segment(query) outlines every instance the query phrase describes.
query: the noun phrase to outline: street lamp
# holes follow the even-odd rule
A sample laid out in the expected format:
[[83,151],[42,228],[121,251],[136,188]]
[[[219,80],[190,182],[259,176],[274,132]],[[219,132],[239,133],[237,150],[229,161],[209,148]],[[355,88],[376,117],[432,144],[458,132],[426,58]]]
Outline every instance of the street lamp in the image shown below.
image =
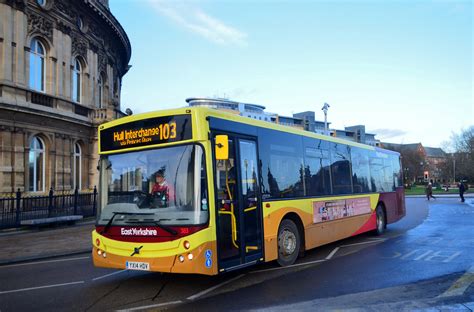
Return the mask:
[[425,178],[424,180],[424,168],[423,166],[424,164],[421,160],[420,165],[420,167],[421,175],[418,177],[422,177],[419,179],[419,183],[420,183],[424,182]]
[[456,166],[455,168],[456,162],[454,156],[453,158],[453,181],[454,185],[456,181],[455,180],[455,170]]
[[325,118],[324,120],[325,134],[328,135],[329,135],[328,131],[327,120],[327,114],[328,108],[331,106],[327,103],[324,103],[323,107],[322,108],[322,109],[324,113]]

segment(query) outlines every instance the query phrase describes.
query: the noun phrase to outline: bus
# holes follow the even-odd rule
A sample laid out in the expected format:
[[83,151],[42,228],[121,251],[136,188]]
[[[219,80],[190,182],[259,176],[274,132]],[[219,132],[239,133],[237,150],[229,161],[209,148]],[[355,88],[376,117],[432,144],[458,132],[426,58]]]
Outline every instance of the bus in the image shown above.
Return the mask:
[[394,223],[405,215],[405,207],[400,155],[395,152],[277,124],[253,119],[201,106],[153,112],[121,118],[99,126],[99,170],[100,174],[97,221],[92,236],[93,264],[98,267],[177,273],[214,275],[269,261],[277,261],[280,266],[292,265],[306,250],[366,232],[382,235],[388,223]]

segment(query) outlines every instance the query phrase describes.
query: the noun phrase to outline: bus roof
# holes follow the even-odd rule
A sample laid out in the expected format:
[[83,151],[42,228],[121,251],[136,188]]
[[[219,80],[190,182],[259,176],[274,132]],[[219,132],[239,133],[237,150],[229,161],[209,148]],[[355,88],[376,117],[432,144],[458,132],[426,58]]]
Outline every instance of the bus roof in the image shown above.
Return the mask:
[[315,138],[332,142],[383,152],[399,154],[399,153],[389,150],[343,139],[319,134],[304,130],[260,120],[253,119],[228,112],[205,107],[183,107],[181,108],[171,109],[155,111],[133,115],[117,119],[103,124],[99,126],[99,130],[104,130],[108,128],[113,127],[135,121],[163,116],[187,114],[195,115],[198,119],[205,120],[206,117],[213,117],[257,127],[265,128],[308,137]]

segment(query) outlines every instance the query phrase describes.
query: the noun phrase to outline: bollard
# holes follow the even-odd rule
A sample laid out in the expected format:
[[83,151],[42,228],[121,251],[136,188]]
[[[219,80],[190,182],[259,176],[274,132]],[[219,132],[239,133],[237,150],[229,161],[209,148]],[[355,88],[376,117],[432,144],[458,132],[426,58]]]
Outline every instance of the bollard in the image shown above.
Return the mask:
[[16,193],[16,226],[19,227],[20,225],[20,216],[21,194],[20,189],[19,187]]
[[93,195],[93,216],[96,216],[96,204],[97,194],[97,190],[96,186],[94,186]]
[[78,194],[78,189],[77,186],[74,192],[74,215],[77,215],[77,210]]
[[51,217],[51,211],[53,208],[53,190],[51,186],[49,193],[49,196],[48,201],[49,199],[48,206],[48,217]]

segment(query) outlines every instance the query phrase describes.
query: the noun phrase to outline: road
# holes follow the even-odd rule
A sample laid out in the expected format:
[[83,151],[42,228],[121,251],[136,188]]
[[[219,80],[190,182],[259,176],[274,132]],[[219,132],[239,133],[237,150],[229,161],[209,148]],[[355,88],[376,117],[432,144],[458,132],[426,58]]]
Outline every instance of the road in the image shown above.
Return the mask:
[[[189,275],[176,275],[131,271],[119,271],[94,268],[88,254],[0,267],[0,311],[66,311],[143,310],[158,310],[162,309],[207,311],[232,310],[269,310],[370,309],[377,310],[412,309],[474,301],[474,205],[460,204],[456,198],[442,198],[428,202],[422,198],[408,198],[407,203],[407,215],[403,220],[391,225],[383,237],[375,237],[367,234],[344,240],[310,251],[293,266],[281,269],[274,262],[216,277]],[[458,307],[467,309],[464,304]]]

